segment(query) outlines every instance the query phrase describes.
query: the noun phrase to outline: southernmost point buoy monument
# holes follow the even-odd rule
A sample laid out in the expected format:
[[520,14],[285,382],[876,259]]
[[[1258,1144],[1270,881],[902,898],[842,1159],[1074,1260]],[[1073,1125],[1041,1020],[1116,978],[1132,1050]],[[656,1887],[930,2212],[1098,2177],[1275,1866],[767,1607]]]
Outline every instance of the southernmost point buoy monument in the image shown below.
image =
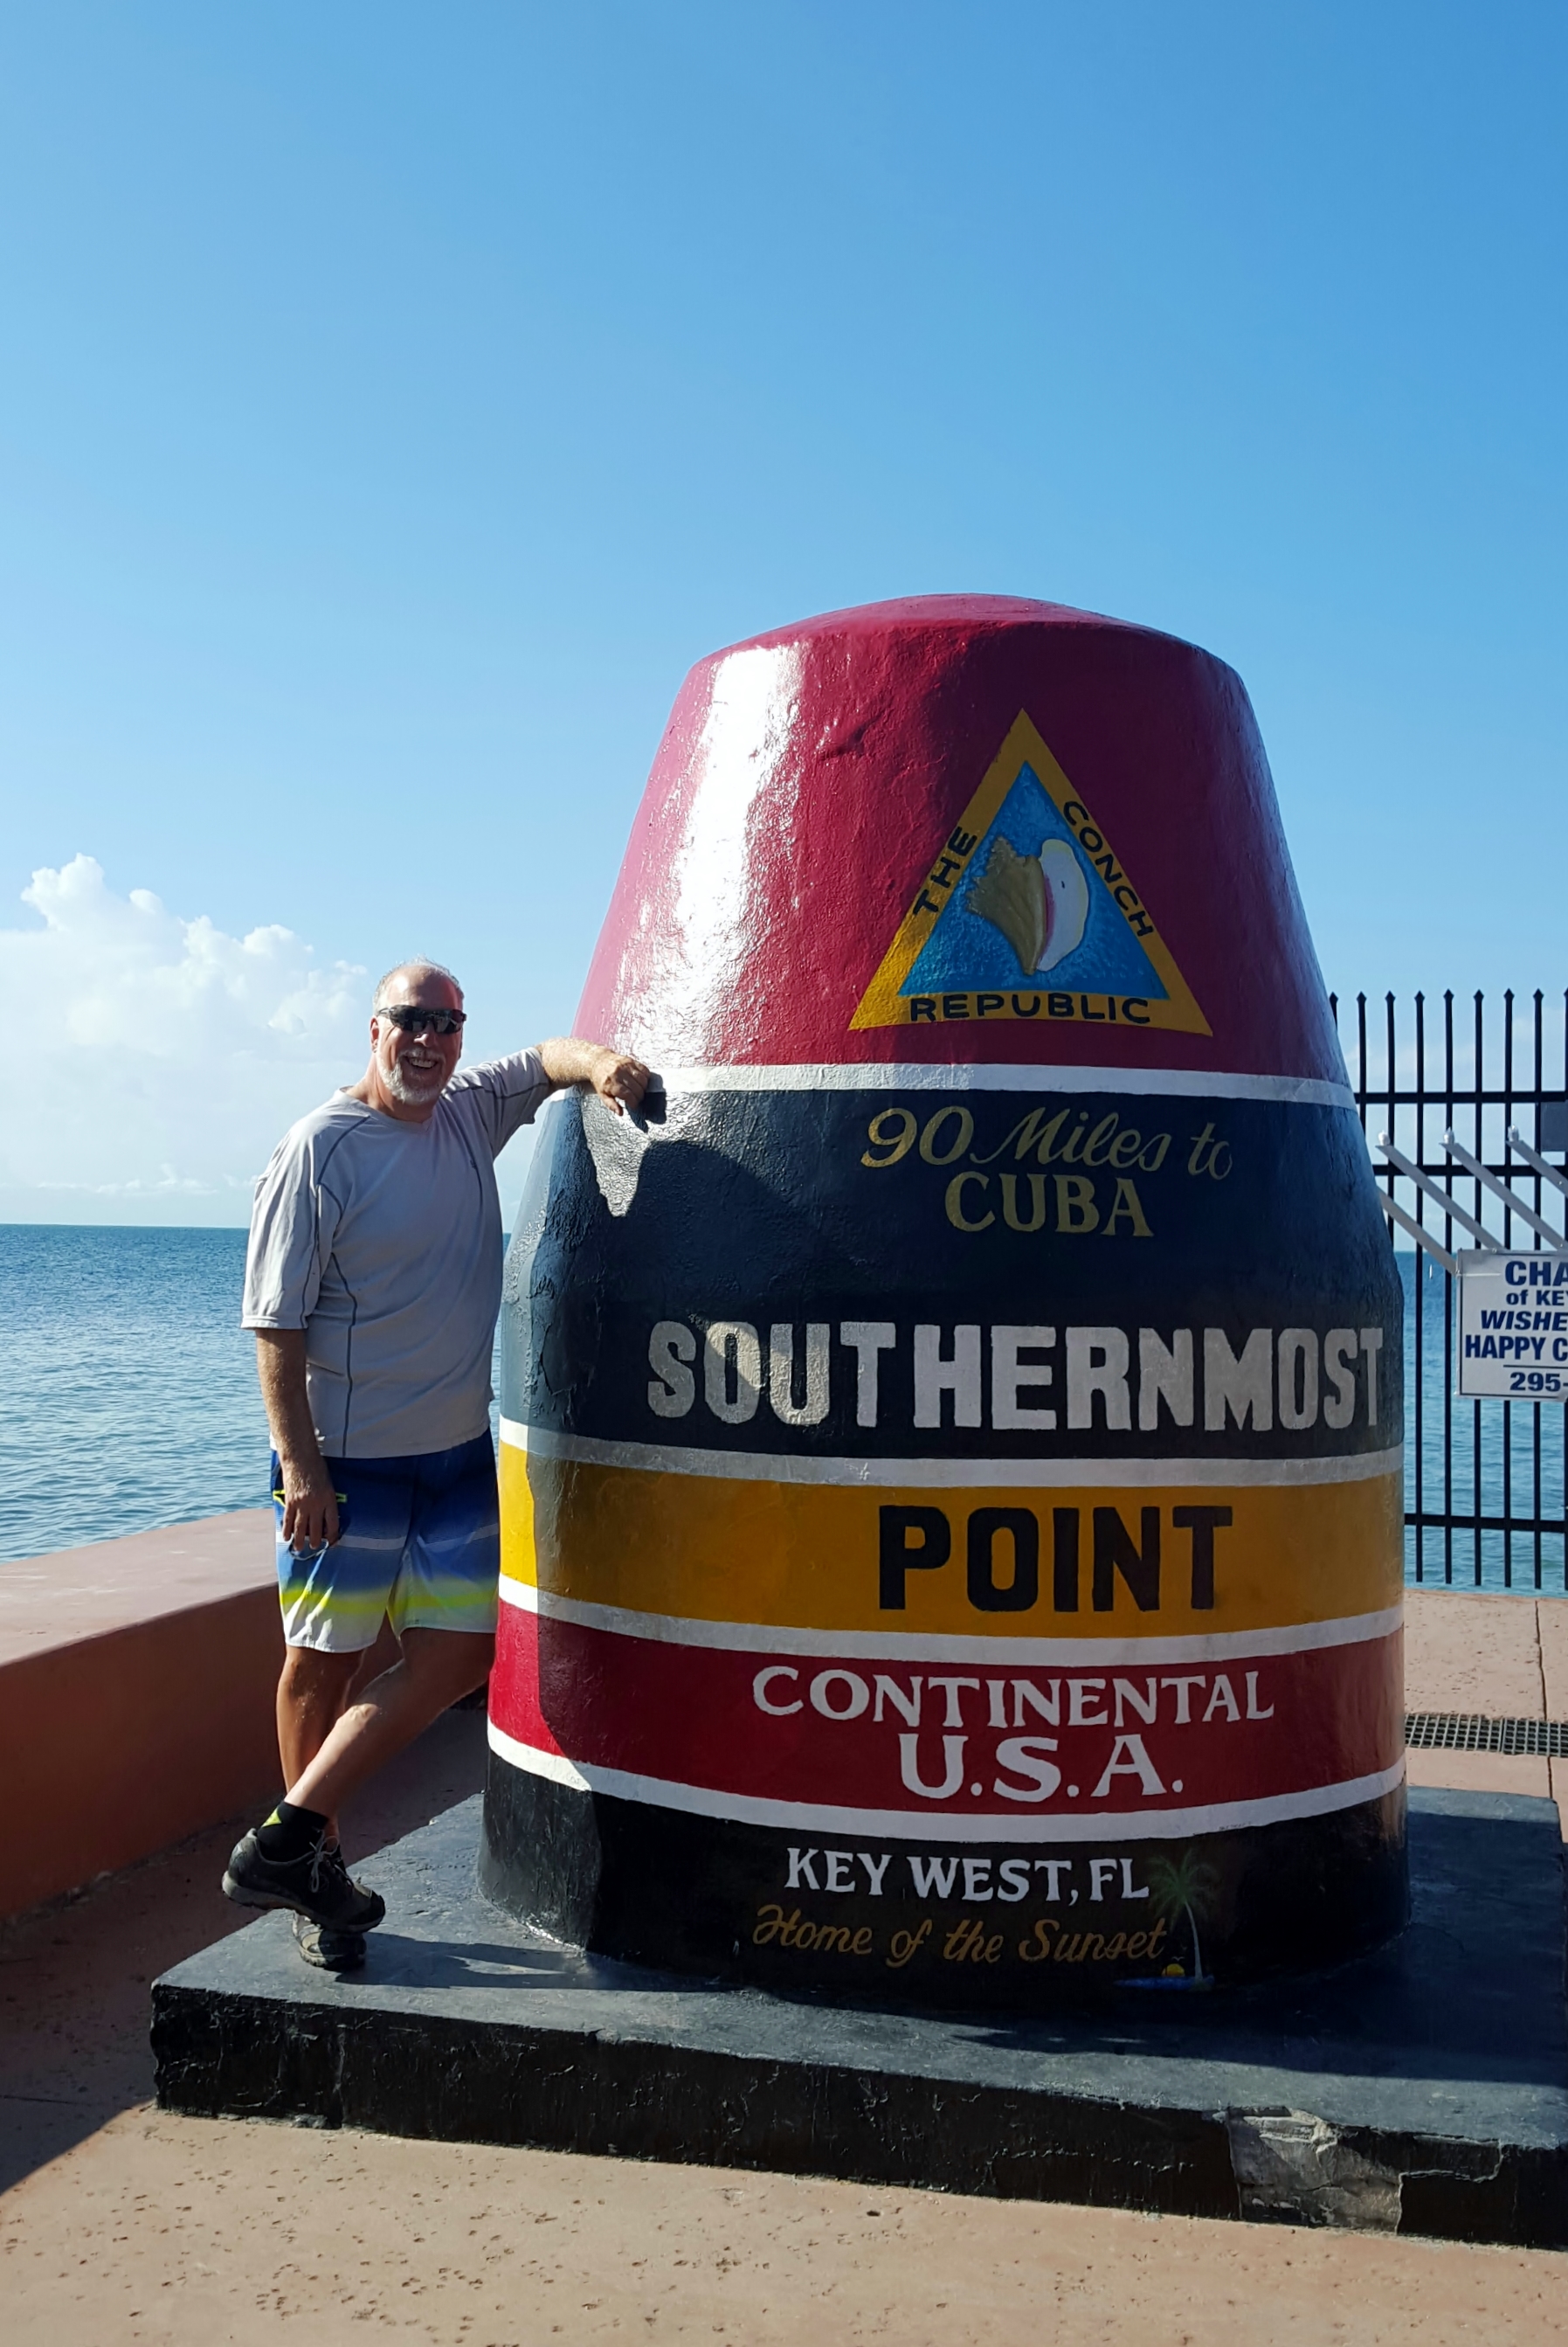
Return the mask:
[[1175,639],[1046,604],[945,597],[828,614],[713,655],[687,678],[656,760],[576,1021],[655,1071],[636,1112],[564,1089],[545,1110],[503,1284],[500,1627],[488,1700],[487,1785],[375,1858],[390,1920],[343,1978],[305,1966],[282,1914],[224,1938],[154,1984],[158,2093],[164,2108],[1206,2216],[1568,2247],[1568,2075],[1560,1819],[1551,1801],[1406,1784],[1402,1671],[1402,1288],[1244,686],[1220,661]]
[[563,1941],[672,1970],[891,2003],[1050,2009],[1088,1987],[1219,1985],[1322,1967],[1389,1938],[1407,1917],[1401,1658],[1401,1289],[1246,693],[1230,668],[1184,641],[1047,604],[979,597],[917,600],[826,615],[712,656],[687,678],[657,757],[576,1022],[649,1061],[662,1089],[641,1119],[569,1093],[548,1110],[507,1266],[504,1314],[502,1610],[479,1878],[488,1898]]

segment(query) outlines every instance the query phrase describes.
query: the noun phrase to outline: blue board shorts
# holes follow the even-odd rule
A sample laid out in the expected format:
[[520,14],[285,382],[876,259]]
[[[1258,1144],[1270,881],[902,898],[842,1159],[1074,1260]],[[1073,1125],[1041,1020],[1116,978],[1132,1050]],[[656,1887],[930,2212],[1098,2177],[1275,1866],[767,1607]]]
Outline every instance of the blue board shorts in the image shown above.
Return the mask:
[[326,1459],[325,1464],[340,1500],[341,1538],[319,1554],[297,1555],[282,1542],[280,1464],[275,1452],[272,1460],[280,1592],[286,1645],[329,1652],[359,1652],[373,1646],[384,1616],[396,1635],[414,1627],[488,1635],[496,1629],[499,1563],[498,1501],[494,1446],[488,1431],[467,1443],[433,1453],[371,1459]]

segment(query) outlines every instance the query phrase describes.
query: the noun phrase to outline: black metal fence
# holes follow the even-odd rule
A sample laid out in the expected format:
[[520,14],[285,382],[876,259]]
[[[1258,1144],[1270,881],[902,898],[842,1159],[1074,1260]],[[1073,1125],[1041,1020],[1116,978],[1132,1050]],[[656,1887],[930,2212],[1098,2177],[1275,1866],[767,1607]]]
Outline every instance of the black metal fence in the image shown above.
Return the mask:
[[[1568,998],[1516,998],[1511,989],[1490,1015],[1481,992],[1465,1000],[1356,997],[1353,1008],[1331,998],[1361,1116],[1383,1189],[1448,1255],[1477,1240],[1409,1176],[1383,1161],[1377,1143],[1386,1132],[1403,1156],[1508,1246],[1541,1246],[1544,1242],[1444,1147],[1446,1133],[1554,1228],[1564,1227],[1568,1200],[1508,1139],[1514,1130],[1539,1157],[1568,1148]],[[1406,1291],[1407,1578],[1417,1583],[1563,1593],[1568,1590],[1568,1409],[1562,1400],[1533,1404],[1456,1399],[1458,1284],[1440,1260],[1395,1232]]]

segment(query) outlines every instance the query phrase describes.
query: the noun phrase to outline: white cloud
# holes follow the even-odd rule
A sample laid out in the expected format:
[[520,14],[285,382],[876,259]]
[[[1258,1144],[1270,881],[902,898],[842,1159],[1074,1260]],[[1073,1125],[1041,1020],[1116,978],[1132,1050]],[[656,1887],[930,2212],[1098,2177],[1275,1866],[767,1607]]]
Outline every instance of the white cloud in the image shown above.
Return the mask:
[[276,924],[231,938],[205,917],[179,918],[147,889],[116,896],[96,859],[79,855],[61,870],[38,870],[22,897],[43,925],[0,929],[0,999],[10,1011],[0,1119],[0,1219],[241,1221],[248,1214],[251,1182],[288,1123],[363,1068],[369,988],[364,969],[340,961],[323,967],[296,934]]

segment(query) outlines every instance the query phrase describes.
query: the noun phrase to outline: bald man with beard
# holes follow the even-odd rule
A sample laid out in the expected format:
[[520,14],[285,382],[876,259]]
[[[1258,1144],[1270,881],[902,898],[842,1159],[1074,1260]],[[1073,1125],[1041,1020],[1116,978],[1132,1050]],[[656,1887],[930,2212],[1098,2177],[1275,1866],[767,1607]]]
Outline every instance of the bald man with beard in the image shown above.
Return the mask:
[[[485,1683],[492,1662],[499,1561],[496,1463],[489,1429],[490,1368],[504,1245],[493,1160],[556,1087],[587,1083],[620,1113],[639,1106],[650,1077],[640,1061],[579,1039],[560,1039],[457,1072],[466,1013],[457,980],[439,965],[419,960],[391,970],[375,989],[365,1074],[290,1129],[257,1186],[247,1260],[242,1326],[253,1331],[273,1448],[272,1482],[286,1654],[277,1700],[284,1799],[232,1851],[222,1889],[238,1904],[290,1909],[305,1960],[336,1972],[364,1963],[365,1932],[384,1919],[384,1901],[348,1876],[334,1823],[342,1802],[452,1704]],[[354,1680],[386,1620],[399,1641],[400,1659],[350,1699]]]

